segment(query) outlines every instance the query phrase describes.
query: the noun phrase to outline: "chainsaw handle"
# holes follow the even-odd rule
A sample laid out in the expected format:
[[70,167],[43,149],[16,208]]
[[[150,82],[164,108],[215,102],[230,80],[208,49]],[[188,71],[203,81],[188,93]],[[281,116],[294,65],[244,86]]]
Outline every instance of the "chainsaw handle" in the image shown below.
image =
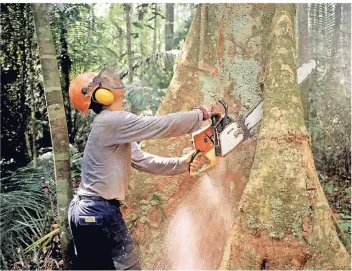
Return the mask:
[[216,127],[217,120],[216,116],[213,116],[211,120],[212,120],[213,131],[214,135],[214,140],[215,152],[216,156],[220,156],[221,151],[220,148],[220,142],[218,137],[218,133]]
[[[189,173],[192,173],[191,170],[190,165],[198,154],[202,151],[199,150],[196,150],[192,155],[191,159],[189,163]],[[194,176],[192,174],[190,175]]]

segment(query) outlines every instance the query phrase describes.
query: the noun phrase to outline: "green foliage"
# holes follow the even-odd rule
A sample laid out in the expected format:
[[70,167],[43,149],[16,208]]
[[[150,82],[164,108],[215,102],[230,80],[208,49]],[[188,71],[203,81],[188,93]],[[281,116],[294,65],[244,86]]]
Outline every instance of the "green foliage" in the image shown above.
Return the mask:
[[78,153],[71,156],[71,179],[75,179],[75,178],[80,176],[81,174],[81,168],[83,156],[83,153]]
[[[310,101],[310,115],[307,123],[311,137],[311,143],[316,167],[318,172],[318,176],[334,214],[340,217],[339,226],[349,237],[351,232],[349,215],[351,211],[351,132],[351,115],[350,68],[350,56],[347,52],[349,41],[343,31],[344,16],[341,16],[341,12],[335,13],[336,9],[341,11],[341,4],[310,4],[309,12],[310,24],[309,38],[312,58],[316,59],[318,63],[317,71],[311,80],[309,97]],[[338,233],[343,243],[348,247],[349,245],[342,233],[337,229]]]
[[[53,246],[58,246],[54,241],[54,238],[58,239],[58,229],[52,229],[51,225],[56,224],[57,217],[55,181],[53,169],[52,152],[47,152],[39,157],[39,162],[38,167],[34,169],[31,164],[17,170],[10,176],[1,179],[1,189],[0,200],[1,208],[0,212],[1,222],[1,231],[0,235],[1,247],[1,269],[10,269],[13,263],[21,261],[24,269],[29,269],[34,266],[39,269],[43,268],[40,258],[54,257],[51,250]],[[81,170],[82,153],[77,152],[73,146],[71,146],[71,165],[72,179],[80,176]],[[55,257],[61,257],[60,254]]]
[[[39,166],[34,170],[31,165],[16,170],[11,176],[1,179],[1,192],[0,196],[1,210],[1,253],[3,256],[1,259],[1,267],[4,269],[9,269],[11,263],[21,260],[26,264],[22,267],[29,270],[29,266],[23,249],[31,244],[41,237],[45,235],[56,217],[56,208],[55,185],[53,175],[53,166],[51,160],[41,160]],[[39,259],[33,256],[39,252],[36,250],[31,250],[32,259]],[[39,262],[34,263],[39,267]]]

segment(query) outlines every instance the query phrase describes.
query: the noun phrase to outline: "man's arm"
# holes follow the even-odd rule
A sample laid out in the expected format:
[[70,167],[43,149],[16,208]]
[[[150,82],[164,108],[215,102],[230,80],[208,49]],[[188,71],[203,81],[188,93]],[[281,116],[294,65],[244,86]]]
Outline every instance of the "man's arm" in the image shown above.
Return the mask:
[[121,144],[141,141],[151,139],[157,139],[173,137],[184,135],[195,131],[199,129],[203,121],[203,114],[201,110],[197,109],[192,111],[173,113],[162,116],[150,116],[146,117],[140,116],[127,112],[121,112],[117,115],[117,119],[111,124],[115,126],[115,130],[112,134],[112,144]]
[[134,168],[138,170],[154,174],[163,175],[174,175],[182,173],[188,170],[189,165],[186,161],[188,156],[177,158],[166,158],[150,154],[142,151],[139,146],[136,142],[131,142],[131,155],[132,161],[131,163]]

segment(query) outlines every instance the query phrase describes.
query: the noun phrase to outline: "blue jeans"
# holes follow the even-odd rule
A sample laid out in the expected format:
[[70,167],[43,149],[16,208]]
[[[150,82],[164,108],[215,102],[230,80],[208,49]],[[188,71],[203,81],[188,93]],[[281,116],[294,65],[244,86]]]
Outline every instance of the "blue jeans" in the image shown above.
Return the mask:
[[68,216],[70,227],[73,237],[75,247],[76,257],[73,269],[84,270],[125,270],[127,269],[140,270],[139,259],[138,254],[136,250],[131,236],[121,214],[118,201],[99,200],[87,198],[79,199],[76,195],[70,204]]

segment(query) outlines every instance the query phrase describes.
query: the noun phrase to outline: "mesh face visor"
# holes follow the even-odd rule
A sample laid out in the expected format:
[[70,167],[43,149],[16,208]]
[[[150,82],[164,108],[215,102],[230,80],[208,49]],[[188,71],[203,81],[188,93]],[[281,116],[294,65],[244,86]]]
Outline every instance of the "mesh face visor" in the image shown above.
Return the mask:
[[103,68],[100,72],[92,81],[87,87],[82,88],[82,93],[85,95],[92,93],[99,88],[105,88],[111,90],[115,90],[124,89],[124,86],[121,80],[112,72],[106,68]]

